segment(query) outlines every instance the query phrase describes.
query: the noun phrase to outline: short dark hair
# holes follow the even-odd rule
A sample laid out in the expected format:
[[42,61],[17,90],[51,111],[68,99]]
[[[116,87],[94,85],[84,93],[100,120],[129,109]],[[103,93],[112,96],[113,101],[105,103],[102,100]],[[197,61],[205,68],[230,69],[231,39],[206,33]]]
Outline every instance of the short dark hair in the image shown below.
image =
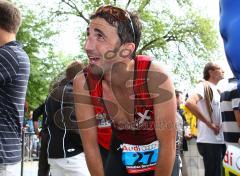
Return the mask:
[[203,72],[203,76],[204,80],[209,80],[210,76],[209,70],[210,71],[211,70],[215,70],[217,68],[216,64],[212,62],[208,62],[205,66]]
[[110,5],[106,5],[108,6],[103,6],[99,7],[93,15],[91,15],[90,19],[93,19],[99,17],[104,19],[111,25],[117,28],[119,39],[120,37],[121,44],[132,42],[135,44],[135,49],[131,56],[134,59],[136,55],[136,51],[138,47],[140,42],[141,32],[142,27],[138,14],[135,12],[129,12],[118,7],[117,7]]
[[81,71],[83,70],[84,66],[84,64],[80,61],[74,61],[69,64],[64,72],[60,72],[52,81],[50,84],[49,88],[49,92],[50,92],[56,88],[56,87],[61,86],[65,86],[69,81],[73,80],[76,75]]
[[74,79],[74,78],[79,72],[83,70],[84,66],[82,62],[78,61],[74,61],[68,65],[66,71],[66,78],[67,80],[71,80]]
[[21,16],[20,12],[17,7],[8,1],[4,0],[0,0],[0,28],[1,28],[6,31],[12,33],[17,33],[21,24]]

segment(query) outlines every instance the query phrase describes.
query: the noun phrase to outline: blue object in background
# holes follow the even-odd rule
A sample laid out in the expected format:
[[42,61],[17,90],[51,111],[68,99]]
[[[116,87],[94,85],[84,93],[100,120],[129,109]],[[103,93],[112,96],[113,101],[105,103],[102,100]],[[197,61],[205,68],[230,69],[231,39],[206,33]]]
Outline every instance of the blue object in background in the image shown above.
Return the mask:
[[231,69],[233,73],[237,79],[240,79],[240,0],[220,0],[220,32],[223,39],[226,56]]

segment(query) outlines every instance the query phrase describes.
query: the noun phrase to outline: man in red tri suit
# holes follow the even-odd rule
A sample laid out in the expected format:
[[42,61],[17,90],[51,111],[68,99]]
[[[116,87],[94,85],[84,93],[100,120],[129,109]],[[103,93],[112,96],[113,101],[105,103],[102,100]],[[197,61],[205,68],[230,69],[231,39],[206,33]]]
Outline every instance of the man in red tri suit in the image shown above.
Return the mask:
[[[74,79],[75,109],[79,127],[87,162],[91,175],[98,176],[109,176],[146,175],[150,176],[155,175],[167,176],[171,175],[174,162],[176,149],[175,145],[176,135],[175,121],[176,111],[175,97],[172,82],[158,62],[152,61],[148,56],[136,56],[135,53],[140,41],[141,31],[141,25],[137,15],[126,11],[120,8],[108,5],[99,7],[95,13],[91,16],[91,22],[87,30],[87,37],[84,48],[89,58],[89,65],[85,70]],[[101,140],[109,138],[109,130],[111,124],[112,134],[110,149],[104,168],[100,152],[98,142],[101,147]]]

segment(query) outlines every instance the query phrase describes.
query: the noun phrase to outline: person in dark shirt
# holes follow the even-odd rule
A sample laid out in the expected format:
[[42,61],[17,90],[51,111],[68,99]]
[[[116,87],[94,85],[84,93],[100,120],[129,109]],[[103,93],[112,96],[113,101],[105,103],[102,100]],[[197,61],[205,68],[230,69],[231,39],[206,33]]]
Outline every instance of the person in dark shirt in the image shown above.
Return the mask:
[[[42,103],[40,106],[33,111],[33,124],[35,133],[41,140],[41,145],[39,158],[38,169],[38,176],[49,176],[50,166],[48,163],[47,154],[47,148],[48,132],[46,126],[46,118],[45,107],[45,103]],[[42,117],[42,125],[41,132],[39,129],[39,119],[42,115],[43,119]]]
[[[46,120],[45,107],[45,102],[41,104],[33,111],[33,119],[32,117],[34,129],[36,135],[41,136],[41,133],[45,131],[46,131],[46,123],[45,125]],[[39,124],[41,121],[41,130],[39,130]],[[40,121],[40,117],[42,116],[42,118]]]
[[65,77],[61,81],[57,81],[53,86],[46,101],[45,107],[47,119],[46,120],[46,125],[48,133],[48,148],[47,146],[48,161],[50,165],[50,171],[53,176],[63,176],[67,175],[72,176],[78,175],[85,176],[90,176],[85,159],[85,158],[79,132],[76,121],[75,113],[74,109],[72,81],[76,74],[82,70],[83,65],[80,61],[76,61],[67,66]]
[[13,176],[20,176],[21,170],[21,130],[23,125],[24,109],[25,98],[26,94],[29,76],[30,68],[29,59],[26,53],[23,49],[20,43],[16,41],[16,35],[18,31],[21,24],[21,16],[20,12],[11,2],[4,0],[0,0],[0,175]]

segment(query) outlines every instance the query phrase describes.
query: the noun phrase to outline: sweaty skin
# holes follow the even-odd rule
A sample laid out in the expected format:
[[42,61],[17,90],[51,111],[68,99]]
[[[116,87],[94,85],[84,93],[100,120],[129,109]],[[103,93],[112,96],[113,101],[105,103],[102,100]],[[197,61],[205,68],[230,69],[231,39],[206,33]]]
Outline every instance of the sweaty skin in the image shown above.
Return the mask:
[[[89,58],[89,66],[92,72],[96,74],[103,74],[103,79],[102,83],[103,89],[103,99],[112,102],[117,106],[118,110],[116,116],[110,105],[106,103],[106,107],[110,116],[116,125],[126,124],[132,122],[134,117],[133,114],[134,107],[133,102],[129,97],[134,93],[126,85],[131,84],[131,80],[133,80],[134,60],[132,60],[127,57],[121,57],[120,51],[124,50],[129,51],[133,51],[135,47],[134,43],[128,43],[120,45],[119,39],[116,28],[110,25],[103,18],[96,18],[92,20],[87,31],[88,35],[84,48]],[[150,67],[148,76],[149,80],[148,86],[149,92],[153,92],[154,105],[155,125],[159,127],[159,123],[164,122],[167,126],[155,128],[157,139],[160,143],[161,148],[159,153],[155,175],[167,176],[171,175],[175,157],[176,145],[175,147],[176,133],[175,122],[176,112],[172,110],[176,108],[176,103],[173,86],[172,82],[168,76],[163,82],[161,79],[161,75],[167,75],[158,62],[153,62]],[[84,121],[88,121],[95,116],[93,106],[91,106],[91,99],[86,82],[85,78],[83,74],[79,74],[74,80],[75,109],[79,127],[87,162],[91,175],[100,176],[104,176],[103,166],[97,140],[97,128],[94,122],[87,128],[80,128]],[[113,59],[106,58],[106,53],[109,51],[119,51]],[[165,96],[167,90],[171,96]],[[124,101],[125,106],[122,105]],[[156,94],[161,96],[156,96]]]

